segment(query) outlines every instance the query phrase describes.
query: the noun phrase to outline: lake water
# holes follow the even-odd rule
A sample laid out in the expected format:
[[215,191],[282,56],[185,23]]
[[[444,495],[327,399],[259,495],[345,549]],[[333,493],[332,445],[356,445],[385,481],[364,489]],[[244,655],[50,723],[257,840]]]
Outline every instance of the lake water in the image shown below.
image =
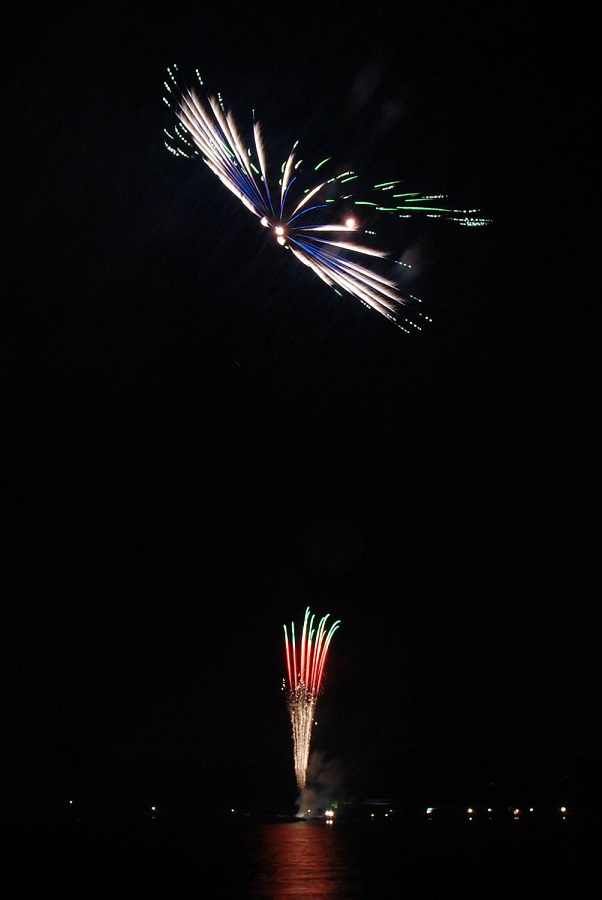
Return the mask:
[[109,896],[195,898],[408,898],[440,897],[457,890],[479,897],[502,892],[513,898],[537,896],[553,887],[555,896],[580,897],[578,886],[590,853],[579,823],[569,819],[549,821],[424,821],[405,824],[395,821],[336,822],[293,820],[260,821],[235,817],[213,821],[191,822],[147,820],[133,824],[109,822],[89,822],[20,827],[19,895],[28,897],[27,888],[44,888],[45,894],[57,890],[60,897]]

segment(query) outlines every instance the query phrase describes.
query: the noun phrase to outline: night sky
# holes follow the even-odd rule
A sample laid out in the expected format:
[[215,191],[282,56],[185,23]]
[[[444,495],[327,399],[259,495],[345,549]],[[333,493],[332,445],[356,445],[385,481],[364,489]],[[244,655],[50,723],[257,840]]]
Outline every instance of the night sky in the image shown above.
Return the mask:
[[[44,22],[19,12],[12,17],[4,92],[6,175],[2,333],[4,486],[2,580],[8,797],[59,805],[68,794],[187,795],[220,804],[290,804],[295,795],[290,728],[280,684],[285,673],[282,625],[302,621],[305,607],[343,622],[332,643],[314,743],[344,796],[407,796],[436,785],[458,785],[467,772],[550,772],[550,780],[584,777],[599,751],[594,664],[599,638],[590,610],[597,599],[599,408],[589,304],[595,287],[580,259],[589,243],[580,210],[591,185],[580,147],[589,112],[588,54],[576,34],[587,25],[525,4],[372,4],[359,15],[327,2],[310,17],[304,7],[241,11],[175,2],[148,9],[127,3],[64,7]],[[247,136],[255,109],[272,162],[280,164],[296,139],[311,162],[329,154],[377,182],[399,177],[408,190],[444,193],[453,205],[478,208],[493,220],[487,228],[466,228],[436,220],[401,220],[387,235],[415,264],[406,286],[434,323],[410,336],[351,297],[340,297],[277,246],[201,161],[177,159],[165,149],[163,131],[174,119],[162,100],[166,68],[176,62],[185,76],[198,67],[210,92],[220,92]]]

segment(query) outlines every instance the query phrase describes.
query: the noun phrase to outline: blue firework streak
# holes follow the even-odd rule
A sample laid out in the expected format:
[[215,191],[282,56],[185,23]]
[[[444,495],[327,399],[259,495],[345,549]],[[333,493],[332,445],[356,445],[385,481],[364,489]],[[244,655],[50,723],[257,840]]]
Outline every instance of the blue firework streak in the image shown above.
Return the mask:
[[[398,282],[361,263],[362,258],[385,259],[389,253],[348,239],[363,231],[356,207],[366,207],[374,212],[406,217],[419,213],[436,218],[444,217],[463,225],[485,225],[488,220],[478,217],[475,210],[454,210],[439,205],[442,196],[426,196],[416,192],[398,193],[399,180],[373,186],[374,199],[355,199],[349,191],[349,183],[358,177],[350,170],[320,180],[318,174],[331,159],[326,157],[313,168],[319,180],[312,187],[304,187],[300,182],[296,142],[281,168],[277,188],[270,183],[266,153],[259,122],[253,119],[253,149],[246,148],[231,112],[226,110],[220,98],[209,96],[205,103],[196,88],[180,90],[173,66],[168,72],[166,104],[176,109],[176,126],[173,134],[166,130],[166,147],[176,155],[189,157],[200,156],[219,179],[271,233],[275,240],[337,292],[350,294],[388,318],[405,331],[420,329],[420,321],[432,321],[420,313],[412,319],[405,314],[406,303],[420,299],[400,291]],[[335,219],[324,211],[337,212],[343,202],[347,213]],[[198,85],[204,84],[197,71]]]

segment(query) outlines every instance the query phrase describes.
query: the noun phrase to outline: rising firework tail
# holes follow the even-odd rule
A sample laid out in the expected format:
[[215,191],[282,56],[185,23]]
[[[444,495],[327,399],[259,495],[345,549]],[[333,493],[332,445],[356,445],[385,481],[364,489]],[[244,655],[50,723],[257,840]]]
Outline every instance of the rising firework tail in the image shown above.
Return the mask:
[[[190,158],[200,156],[217,177],[268,230],[279,245],[285,248],[339,294],[349,294],[386,317],[408,333],[433,320],[416,308],[420,298],[401,291],[398,281],[377,270],[378,261],[389,257],[387,252],[351,239],[359,233],[369,236],[373,233],[362,226],[362,219],[369,214],[384,214],[406,218],[418,214],[435,218],[444,218],[462,225],[485,225],[490,221],[479,216],[477,210],[456,210],[441,205],[442,196],[400,191],[398,179],[373,185],[371,198],[354,197],[352,188],[357,176],[353,171],[335,172],[331,176],[321,174],[332,161],[328,156],[312,169],[317,182],[303,182],[301,162],[297,157],[297,141],[282,166],[276,182],[270,177],[266,151],[259,122],[253,120],[253,148],[246,147],[231,112],[227,111],[220,97],[201,98],[203,82],[197,70],[198,87],[180,89],[177,78],[177,65],[167,70],[165,103],[176,113],[173,130],[165,130],[167,148],[176,155]],[[367,257],[373,262],[370,268],[359,261]],[[396,266],[412,268],[406,263],[395,259]]]
[[315,617],[307,606],[299,642],[295,638],[295,625],[291,623],[290,640],[286,624],[284,627],[286,666],[287,678],[283,681],[292,727],[295,775],[298,789],[302,791],[306,786],[309,755],[317,701],[322,688],[326,660],[332,637],[340,625],[340,620],[335,621],[328,627],[329,614],[323,616],[314,628]]

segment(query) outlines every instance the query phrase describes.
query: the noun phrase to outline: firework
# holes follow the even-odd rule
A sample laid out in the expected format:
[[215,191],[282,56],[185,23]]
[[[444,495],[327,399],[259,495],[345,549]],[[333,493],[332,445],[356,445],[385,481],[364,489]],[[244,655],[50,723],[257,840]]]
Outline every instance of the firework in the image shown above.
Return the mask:
[[[285,248],[338,293],[347,293],[388,318],[405,331],[420,328],[421,320],[432,321],[419,312],[410,317],[405,308],[409,301],[419,301],[417,297],[402,293],[397,281],[375,269],[376,261],[387,257],[389,253],[349,239],[359,233],[370,234],[361,226],[362,218],[369,213],[386,213],[406,218],[418,213],[437,218],[443,217],[463,225],[487,224],[474,210],[455,210],[441,206],[441,195],[426,196],[416,192],[400,192],[398,179],[373,186],[371,199],[355,199],[349,186],[357,177],[353,171],[347,171],[319,178],[330,158],[321,161],[313,169],[318,181],[305,187],[301,175],[301,161],[296,158],[298,140],[283,164],[276,185],[269,177],[267,157],[260,125],[253,117],[253,149],[246,147],[231,112],[226,110],[220,98],[211,96],[204,102],[197,89],[179,90],[174,67],[168,70],[166,103],[177,112],[174,133],[166,132],[168,149],[176,155],[189,157],[200,156],[219,179],[269,231],[279,245]],[[367,257],[372,259],[372,269],[358,261]],[[204,84],[197,71],[198,85]],[[399,266],[410,267],[400,261],[395,261]]]
[[292,622],[290,640],[286,625],[284,625],[287,678],[283,682],[283,689],[286,693],[287,703],[292,725],[295,775],[298,788],[301,792],[305,788],[311,738],[318,696],[321,690],[327,654],[332,637],[340,624],[340,620],[335,621],[328,627],[329,614],[325,615],[314,629],[315,616],[307,606],[301,637],[299,643],[295,642],[295,626]]

